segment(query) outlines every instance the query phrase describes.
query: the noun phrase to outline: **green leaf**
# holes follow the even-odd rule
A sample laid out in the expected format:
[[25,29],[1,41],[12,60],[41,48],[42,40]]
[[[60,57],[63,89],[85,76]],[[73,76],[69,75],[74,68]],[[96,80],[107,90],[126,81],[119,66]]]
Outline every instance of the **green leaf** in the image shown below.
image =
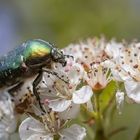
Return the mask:
[[100,112],[103,113],[109,106],[110,105],[113,98],[115,96],[116,90],[117,89],[115,81],[111,81],[104,90],[100,93],[99,100]]

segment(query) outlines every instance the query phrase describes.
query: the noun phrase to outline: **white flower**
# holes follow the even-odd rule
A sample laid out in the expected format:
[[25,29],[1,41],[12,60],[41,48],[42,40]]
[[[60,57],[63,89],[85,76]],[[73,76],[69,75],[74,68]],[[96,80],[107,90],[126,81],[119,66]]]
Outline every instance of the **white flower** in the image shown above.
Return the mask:
[[[119,45],[114,41],[107,43],[104,38],[98,39],[99,38],[94,38],[92,39],[88,39],[88,40],[84,42],[80,42],[78,46],[78,44],[74,45],[71,45],[66,48],[65,47],[66,54],[67,52],[67,51],[72,54],[76,57],[76,62],[77,62],[82,65],[84,69],[87,73],[87,76],[85,73],[84,78],[88,84],[88,85],[92,87],[92,89],[99,90],[105,88],[105,87],[112,79],[110,74],[109,76],[109,71],[111,67],[103,66],[103,62],[105,66],[106,65],[105,62],[109,64],[107,65],[114,64],[114,62],[110,61],[109,56],[110,55],[114,55],[112,53],[113,49],[109,46],[114,46],[114,48],[116,43],[119,51],[120,46],[121,42]],[[115,54],[115,50],[113,53]],[[80,54],[80,55],[77,54],[81,53]],[[111,57],[113,56],[110,56]]]
[[[43,122],[39,122],[39,121],[32,118],[28,118],[24,120],[21,124],[19,128],[20,139],[23,140],[53,140],[55,135],[59,135],[60,136],[60,140],[65,140],[63,139],[70,140],[83,140],[86,135],[86,131],[85,128],[82,127],[76,124],[74,124],[68,128],[58,128],[56,132],[55,131],[53,132],[49,130],[47,125],[42,123]],[[52,129],[53,131],[53,128]]]
[[80,44],[71,44],[67,47],[64,49],[66,53],[71,54],[73,55],[77,63],[82,64],[82,65],[86,71],[89,69],[91,63],[94,62],[99,62],[107,59],[107,55],[105,51],[104,50],[106,46],[106,42],[104,38],[99,38],[101,39],[95,38],[91,39],[87,39],[87,41],[83,42],[85,41],[78,43]]
[[[38,91],[40,92],[40,95],[42,102],[47,104],[49,108],[51,108],[53,111],[62,112],[70,107],[71,109],[71,104],[73,103],[77,104],[81,104],[85,103],[89,101],[93,93],[92,94],[92,90],[90,86],[84,86],[78,89],[77,88],[85,74],[83,68],[78,64],[74,62],[71,62],[73,63],[72,66],[70,66],[69,66],[69,62],[65,68],[64,66],[64,68],[58,65],[56,66],[54,70],[57,72],[60,78],[57,78],[57,77],[53,75],[49,75],[44,73],[43,84],[42,82]],[[65,79],[66,79],[67,77],[68,83],[64,81],[62,80]],[[70,65],[72,64],[70,62]],[[41,85],[44,84],[44,86]]]
[[[85,103],[89,101],[93,93],[92,94],[92,90],[90,86],[84,86],[82,87],[78,90],[76,90],[76,86],[68,86],[70,85],[60,80],[57,80],[53,86],[49,88],[49,86],[44,92],[44,103],[47,100],[48,105],[53,111],[62,112],[70,107],[70,108],[72,107],[71,104],[73,103],[77,104],[81,104]],[[42,92],[40,92],[41,94],[39,95],[42,95]],[[49,93],[50,94],[45,94],[45,93]]]
[[16,128],[16,119],[14,113],[14,105],[11,100],[10,96],[4,91],[5,92],[1,93],[0,98],[0,139],[3,140],[9,140],[10,134],[14,132]]
[[108,83],[112,80],[111,73],[109,72],[109,68],[107,68],[101,65],[103,64],[100,63],[95,64],[91,65],[90,71],[88,72],[86,77],[85,78],[86,82],[87,80],[88,85],[89,85],[91,86],[93,90],[100,90],[106,87]]
[[124,82],[124,84],[126,91],[127,96],[131,99],[137,103],[140,103],[140,87],[139,89],[140,83],[140,51],[140,44],[138,43],[133,43],[128,46],[123,48],[121,48],[121,50],[119,58],[116,62],[116,68],[114,69],[112,69],[112,73],[114,76],[116,80]]
[[20,139],[23,140],[35,140],[33,139],[38,140],[42,140],[40,139],[45,140],[53,140],[53,135],[52,137],[51,133],[47,132],[47,130],[45,130],[45,128],[43,124],[44,123],[39,122],[39,121],[32,118],[28,118],[26,119],[21,123],[19,127],[19,131]]

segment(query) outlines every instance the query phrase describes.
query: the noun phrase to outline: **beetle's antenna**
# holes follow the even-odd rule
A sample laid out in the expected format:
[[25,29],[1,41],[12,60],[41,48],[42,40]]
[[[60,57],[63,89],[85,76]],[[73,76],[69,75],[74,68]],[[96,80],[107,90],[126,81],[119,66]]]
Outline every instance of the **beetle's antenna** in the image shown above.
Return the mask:
[[65,52],[62,50],[60,50],[61,54],[63,54],[63,56],[67,57],[68,58],[72,57],[70,58],[74,59],[74,56],[70,55],[67,55],[63,53]]

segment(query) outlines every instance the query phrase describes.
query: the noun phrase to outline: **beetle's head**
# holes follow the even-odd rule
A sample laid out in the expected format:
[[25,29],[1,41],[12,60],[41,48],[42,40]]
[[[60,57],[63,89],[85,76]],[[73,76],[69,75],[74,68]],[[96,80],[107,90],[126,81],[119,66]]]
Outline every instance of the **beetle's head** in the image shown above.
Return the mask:
[[63,65],[61,66],[66,66],[67,62],[65,58],[65,54],[64,56],[63,51],[61,51],[55,48],[53,48],[51,52],[51,56],[53,61],[56,62],[60,63]]

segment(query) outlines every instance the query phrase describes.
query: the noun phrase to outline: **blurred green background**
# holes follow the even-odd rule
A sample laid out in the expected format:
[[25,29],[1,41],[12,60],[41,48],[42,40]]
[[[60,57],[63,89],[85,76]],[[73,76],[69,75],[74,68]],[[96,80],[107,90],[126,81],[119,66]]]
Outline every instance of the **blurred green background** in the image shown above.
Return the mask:
[[108,38],[116,37],[118,39],[124,38],[130,40],[134,38],[138,38],[139,40],[140,32],[139,28],[140,22],[139,14],[140,10],[140,0],[27,0],[1,0],[0,3],[1,7],[8,7],[11,15],[12,16],[16,17],[14,21],[17,27],[16,31],[20,39],[18,42],[19,43],[30,38],[40,38],[51,41],[56,44],[60,47],[64,47],[70,43],[88,37],[99,36],[103,34]]
[[[103,33],[109,40],[113,37],[117,38],[118,40],[127,39],[128,41],[137,38],[139,41],[140,35],[140,20],[139,16],[140,8],[140,0],[1,0],[0,5],[0,55],[7,52],[10,48],[14,47],[28,39],[36,38],[40,38],[51,42],[55,44],[59,47],[65,47],[70,43],[78,41],[86,38],[95,36],[99,36]],[[113,124],[111,129],[118,127],[123,124],[123,126],[127,126],[127,130],[117,135],[112,137],[112,140],[132,140],[134,135],[137,131],[140,126],[140,121],[139,117],[140,113],[140,105],[124,105],[124,110],[122,115],[119,115],[116,113]]]

